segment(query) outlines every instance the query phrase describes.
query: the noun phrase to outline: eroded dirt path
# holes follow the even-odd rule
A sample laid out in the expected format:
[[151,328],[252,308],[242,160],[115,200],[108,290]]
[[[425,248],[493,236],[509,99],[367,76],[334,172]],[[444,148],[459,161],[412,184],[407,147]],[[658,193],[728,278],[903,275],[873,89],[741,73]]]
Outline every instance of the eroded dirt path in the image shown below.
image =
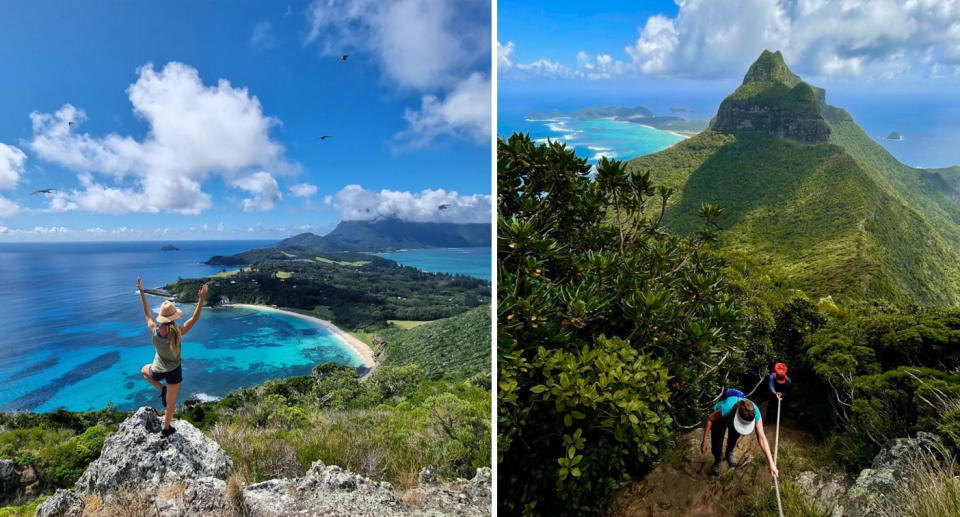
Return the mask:
[[[741,437],[735,450],[739,462],[737,467],[731,468],[723,460],[721,473],[718,477],[710,474],[713,458],[709,451],[705,454],[700,454],[699,447],[704,430],[700,428],[680,437],[677,448],[665,455],[647,476],[623,486],[614,496],[606,514],[611,517],[698,517],[731,516],[744,500],[756,491],[772,485],[772,479],[766,466],[766,461],[754,435]],[[812,446],[815,442],[812,435],[796,429],[791,421],[783,420],[780,429],[780,450],[783,455],[784,447],[803,448]],[[772,451],[774,446],[774,424],[764,424],[765,432]],[[781,477],[794,475],[798,472],[783,472],[784,462],[780,461]]]

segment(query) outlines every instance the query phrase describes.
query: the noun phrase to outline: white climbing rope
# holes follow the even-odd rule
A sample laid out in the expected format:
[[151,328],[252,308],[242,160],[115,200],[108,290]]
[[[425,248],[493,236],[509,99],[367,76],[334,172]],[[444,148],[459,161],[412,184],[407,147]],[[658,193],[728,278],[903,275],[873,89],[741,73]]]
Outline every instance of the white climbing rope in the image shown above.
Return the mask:
[[[775,436],[774,461],[774,466],[777,466],[778,443],[779,439],[779,429],[780,413],[781,401],[780,397],[777,397],[777,412]],[[784,517],[779,489],[778,477],[774,477],[775,488],[779,517]]]

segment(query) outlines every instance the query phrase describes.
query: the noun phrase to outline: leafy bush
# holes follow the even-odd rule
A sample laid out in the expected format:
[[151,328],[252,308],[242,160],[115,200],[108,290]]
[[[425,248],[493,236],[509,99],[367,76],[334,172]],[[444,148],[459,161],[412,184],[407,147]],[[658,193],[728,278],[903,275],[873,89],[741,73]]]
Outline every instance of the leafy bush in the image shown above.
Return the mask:
[[673,191],[652,185],[649,174],[627,174],[624,163],[602,159],[592,180],[588,163],[560,144],[536,145],[525,135],[512,135],[508,141],[498,140],[498,363],[500,511],[504,513],[577,514],[596,510],[618,481],[656,457],[677,421],[687,425],[701,419],[712,398],[724,387],[735,385],[746,372],[754,373],[769,341],[760,333],[753,334],[740,302],[724,273],[725,263],[707,250],[716,233],[710,222],[722,212],[709,204],[701,208],[703,228],[693,237],[678,238],[664,233],[658,225]]

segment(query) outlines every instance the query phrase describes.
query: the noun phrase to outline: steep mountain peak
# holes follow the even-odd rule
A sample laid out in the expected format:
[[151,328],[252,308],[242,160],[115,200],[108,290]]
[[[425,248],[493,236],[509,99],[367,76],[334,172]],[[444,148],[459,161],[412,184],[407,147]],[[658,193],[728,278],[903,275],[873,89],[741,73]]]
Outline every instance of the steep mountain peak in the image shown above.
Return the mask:
[[825,91],[803,82],[801,78],[789,70],[781,53],[764,50],[745,75],[743,84],[722,102],[712,126],[714,130],[730,133],[764,133],[783,138],[805,142],[826,142],[829,138],[830,130],[822,111],[825,106]]
[[780,51],[771,52],[765,49],[750,67],[744,77],[743,84],[754,82],[779,82],[784,83],[790,86],[794,86],[802,81],[801,78],[789,70]]

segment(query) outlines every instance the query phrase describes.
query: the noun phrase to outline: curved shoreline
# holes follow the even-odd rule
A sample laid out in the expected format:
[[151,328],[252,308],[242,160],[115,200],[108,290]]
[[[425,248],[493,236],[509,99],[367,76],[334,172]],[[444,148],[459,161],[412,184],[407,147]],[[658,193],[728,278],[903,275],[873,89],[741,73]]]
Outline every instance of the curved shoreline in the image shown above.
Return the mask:
[[337,339],[357,354],[367,369],[368,373],[373,371],[377,365],[372,349],[365,343],[359,339],[337,327],[332,322],[304,314],[263,305],[245,304],[238,304],[223,305],[226,307],[245,308],[250,309],[278,313],[306,320],[316,324],[322,327],[328,331]]

